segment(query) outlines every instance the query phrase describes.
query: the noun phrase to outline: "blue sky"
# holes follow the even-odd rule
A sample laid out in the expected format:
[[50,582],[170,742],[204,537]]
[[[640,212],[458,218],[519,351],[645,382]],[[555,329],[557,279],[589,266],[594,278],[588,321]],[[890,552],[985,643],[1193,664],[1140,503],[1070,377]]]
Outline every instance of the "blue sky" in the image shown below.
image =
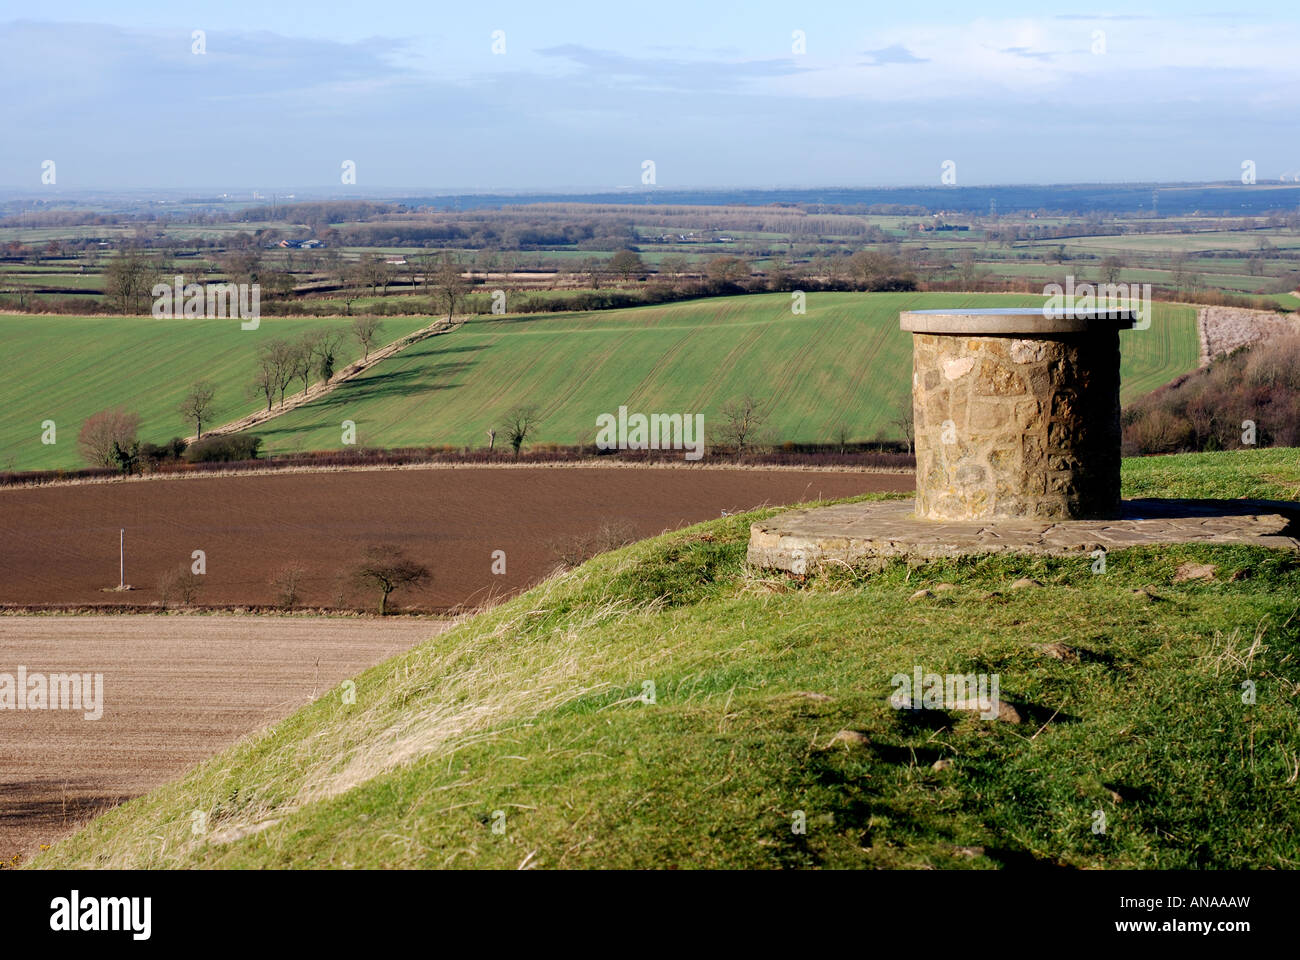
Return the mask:
[[[1254,160],[1260,181],[1300,175],[1300,15],[1282,5],[1233,12],[1226,3],[1157,3],[1092,10],[1072,4],[931,2],[912,4],[751,2],[509,3],[83,2],[0,4],[0,81],[7,92],[0,121],[0,186],[37,189],[43,160],[56,160],[58,190],[164,188],[381,190],[607,189],[640,185],[643,160],[653,160],[661,188],[937,184],[945,161],[953,161],[958,185],[1033,182],[1236,179],[1244,160]],[[356,187],[339,183],[343,160],[356,163]],[[194,54],[194,30],[205,31],[206,53]],[[493,31],[504,31],[504,53],[493,53]]]

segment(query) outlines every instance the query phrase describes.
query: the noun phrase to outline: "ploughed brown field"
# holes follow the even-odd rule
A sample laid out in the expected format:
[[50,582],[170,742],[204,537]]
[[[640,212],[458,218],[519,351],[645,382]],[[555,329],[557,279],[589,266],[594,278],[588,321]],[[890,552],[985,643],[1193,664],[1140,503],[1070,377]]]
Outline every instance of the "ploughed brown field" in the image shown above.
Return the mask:
[[[429,568],[433,578],[422,587],[401,589],[390,599],[390,611],[406,608],[439,611],[477,605],[528,586],[551,573],[557,563],[557,545],[591,534],[606,523],[621,524],[634,539],[762,505],[779,505],[879,491],[913,491],[911,474],[757,470],[590,468],[455,468],[265,474],[191,479],[0,489],[0,604],[158,605],[160,579],[167,571],[191,566],[193,551],[204,550],[207,569],[195,602],[200,605],[272,605],[278,594],[270,580],[287,565],[303,568],[300,604],[315,607],[375,607],[378,599],[354,586],[350,573],[369,544],[392,544]],[[125,528],[127,592],[103,592],[118,584],[119,530]],[[494,550],[505,552],[505,575],[493,574]]]
[[444,630],[450,622],[408,618],[342,618],[234,616],[213,614],[186,616],[0,616],[0,673],[17,678],[19,666],[45,677],[52,673],[102,674],[102,716],[88,721],[83,710],[0,710],[0,860],[8,865],[17,854],[25,859],[95,815],[179,776],[184,770],[249,733],[282,718],[319,695],[332,694],[342,681]]

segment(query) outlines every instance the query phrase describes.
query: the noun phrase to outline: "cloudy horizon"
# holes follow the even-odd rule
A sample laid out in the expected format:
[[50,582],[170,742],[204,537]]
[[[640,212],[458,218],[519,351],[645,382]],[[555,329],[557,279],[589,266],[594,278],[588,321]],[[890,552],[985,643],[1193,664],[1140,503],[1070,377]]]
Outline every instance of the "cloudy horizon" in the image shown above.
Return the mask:
[[[581,2],[550,11],[519,4],[485,4],[472,10],[437,11],[414,4],[299,10],[248,3],[199,4],[182,15],[153,0],[139,0],[107,12],[80,1],[20,19],[0,11],[0,77],[21,95],[10,103],[0,147],[0,187],[39,189],[44,162],[56,161],[58,191],[275,187],[344,191],[543,192],[641,189],[647,159],[658,189],[928,185],[950,169],[957,185],[1230,181],[1251,161],[1260,182],[1300,176],[1300,129],[1295,122],[1300,26],[1286,12],[1187,10],[1156,2],[1139,12],[1097,15],[1027,3],[998,3],[974,18],[957,3],[877,12],[837,4],[816,11],[774,3],[720,5],[708,11],[675,2],[628,10]],[[355,184],[343,183],[340,169],[355,164]]]

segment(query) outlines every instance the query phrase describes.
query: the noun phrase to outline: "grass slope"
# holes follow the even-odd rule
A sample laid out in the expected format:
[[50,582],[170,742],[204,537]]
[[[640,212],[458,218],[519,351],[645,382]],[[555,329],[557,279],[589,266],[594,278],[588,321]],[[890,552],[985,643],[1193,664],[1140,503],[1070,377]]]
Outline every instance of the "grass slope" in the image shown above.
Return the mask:
[[[749,391],[774,401],[768,428],[778,441],[830,441],[843,424],[857,441],[896,435],[897,401],[908,396],[911,366],[910,335],[898,330],[898,312],[910,309],[1041,304],[1041,298],[999,295],[814,293],[808,296],[806,315],[792,315],[789,294],[762,294],[611,311],[476,319],[452,335],[413,346],[320,401],[292,411],[260,431],[273,452],[337,448],[342,419],[354,420],[360,445],[485,444],[485,433],[515,404],[536,404],[545,418],[535,440],[566,444],[594,438],[596,416],[627,404],[631,412],[704,413],[706,427],[719,424],[722,404]],[[1144,394],[1197,365],[1195,308],[1157,303],[1152,329],[1123,333],[1123,392],[1126,399]]]
[[[85,467],[75,441],[83,421],[94,412],[121,404],[142,416],[141,439],[157,443],[194,432],[176,412],[183,397],[195,380],[207,379],[215,383],[219,422],[232,420],[258,409],[261,403],[250,395],[258,347],[272,337],[297,336],[306,330],[334,327],[344,332],[339,369],[361,356],[361,350],[346,332],[351,322],[345,318],[263,318],[258,330],[242,331],[238,319],[175,319],[0,315],[0,339],[6,366],[0,381],[0,471]],[[387,342],[427,324],[430,318],[396,317],[384,319],[383,338]],[[41,444],[42,424],[46,419],[56,422],[56,444]]]
[[[1292,679],[1300,646],[1300,569],[1292,554],[1233,546],[1115,551],[1104,575],[1091,574],[1089,559],[994,558],[830,575],[803,583],[748,572],[743,562],[749,524],[765,511],[710,522],[606,554],[359,676],[354,705],[333,692],[164,787],[102,816],[33,861],[43,867],[994,867],[1036,865],[1109,868],[1294,867],[1300,865],[1300,804],[1297,799],[1300,688]],[[931,672],[999,673],[1002,692],[1029,720],[1016,726],[959,714],[909,714],[889,707],[890,677],[918,665]],[[1274,474],[1251,489],[1278,497],[1300,480],[1294,449],[1282,460],[1235,452],[1236,474]],[[1230,497],[1237,488],[1196,457],[1159,462],[1187,493]],[[1190,559],[1219,565],[1215,581],[1173,583],[1178,564]],[[1051,658],[1035,645],[1059,641],[1079,651],[1076,663]],[[913,590],[944,581],[957,588],[909,603]],[[1125,464],[1129,496],[1135,479],[1150,480],[1147,464]],[[1008,589],[1023,574],[1042,580],[1041,589]],[[193,811],[207,813],[208,833],[192,833]],[[839,730],[860,731],[861,743],[832,742]],[[1241,684],[1255,682],[1256,703],[1243,704]],[[800,810],[808,829],[791,830]]]

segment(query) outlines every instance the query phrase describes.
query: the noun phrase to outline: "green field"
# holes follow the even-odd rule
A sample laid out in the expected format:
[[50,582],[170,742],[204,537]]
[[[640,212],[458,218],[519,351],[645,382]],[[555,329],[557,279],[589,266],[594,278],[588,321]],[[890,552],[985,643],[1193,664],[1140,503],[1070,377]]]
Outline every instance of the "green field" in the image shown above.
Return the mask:
[[[119,404],[141,416],[141,439],[156,442],[193,433],[176,411],[189,386],[203,378],[215,383],[218,420],[224,422],[247,414],[264,405],[250,395],[258,347],[273,337],[294,337],[307,330],[331,326],[347,331],[350,320],[335,318],[263,318],[258,330],[242,331],[238,320],[155,319],[148,318],[0,315],[0,348],[7,366],[0,384],[0,471],[85,467],[76,447],[77,432],[88,415]],[[429,318],[395,317],[384,320],[383,338],[387,343],[426,324]],[[338,368],[360,357],[362,351],[350,337],[344,340]],[[41,443],[43,421],[54,420],[56,444]]]
[[[706,427],[718,423],[722,404],[749,391],[771,402],[770,434],[775,441],[830,442],[843,424],[857,441],[901,435],[893,422],[899,401],[910,395],[911,337],[898,329],[901,310],[965,306],[1038,305],[1041,296],[921,293],[815,293],[808,296],[806,315],[791,315],[789,294],[764,294],[610,311],[499,318],[477,317],[455,333],[415,345],[318,402],[290,412],[258,429],[272,452],[337,448],[345,418],[357,423],[357,444],[368,446],[485,445],[487,432],[516,404],[536,404],[544,420],[535,440],[565,444],[593,440],[596,416],[627,404],[630,412],[703,413]],[[1123,395],[1126,400],[1142,395],[1197,365],[1194,308],[1156,303],[1152,328],[1123,334]]]
[[[898,435],[896,406],[909,392],[910,338],[898,329],[898,312],[908,309],[1041,303],[1041,298],[1002,295],[819,293],[808,296],[806,315],[792,316],[788,294],[763,294],[603,312],[475,318],[452,334],[418,343],[320,400],[257,428],[270,453],[338,448],[343,419],[355,421],[359,446],[486,445],[486,433],[515,404],[537,404],[544,418],[535,441],[567,444],[592,439],[596,415],[626,404],[631,412],[704,413],[706,429],[725,402],[749,391],[772,402],[770,433],[775,440],[829,441],[843,423],[856,441]],[[0,315],[0,337],[10,364],[0,391],[0,469],[74,468],[82,465],[74,441],[83,419],[98,410],[122,404],[142,416],[142,439],[158,442],[190,432],[175,411],[193,381],[206,377],[218,386],[219,423],[234,419],[260,407],[249,391],[258,344],[329,324],[347,329],[347,319],[266,318],[258,331],[243,331],[232,321]],[[1195,311],[1189,307],[1157,304],[1152,329],[1123,334],[1124,397],[1132,399],[1155,388],[1196,365]],[[428,323],[428,317],[386,317],[383,338],[390,341]],[[57,445],[41,445],[41,423],[49,418],[57,423]],[[360,354],[349,338],[344,362]]]
[[[337,689],[140,798],[109,811],[31,861],[37,868],[862,868],[1295,869],[1300,863],[1300,804],[1296,804],[1300,691],[1292,679],[1300,645],[1300,569],[1293,554],[1244,545],[1111,550],[1104,574],[1092,573],[1091,559],[997,556],[912,566],[897,560],[881,571],[828,569],[802,582],[744,565],[750,523],[777,511],[766,510],[713,521],[607,553],[358,676],[353,703]],[[1164,474],[1189,496],[1232,497],[1242,484],[1264,496],[1283,496],[1300,482],[1295,449],[1158,459]],[[995,674],[1022,722],[983,719],[956,710],[897,711],[889,703],[894,675],[919,669],[940,674]],[[1212,580],[1176,581],[1180,563],[1214,564]],[[1125,494],[1131,496],[1134,461],[1124,462]],[[207,833],[193,830],[195,812],[206,814]],[[948,587],[911,600],[919,587]],[[1014,589],[1025,575],[1041,585]]]

